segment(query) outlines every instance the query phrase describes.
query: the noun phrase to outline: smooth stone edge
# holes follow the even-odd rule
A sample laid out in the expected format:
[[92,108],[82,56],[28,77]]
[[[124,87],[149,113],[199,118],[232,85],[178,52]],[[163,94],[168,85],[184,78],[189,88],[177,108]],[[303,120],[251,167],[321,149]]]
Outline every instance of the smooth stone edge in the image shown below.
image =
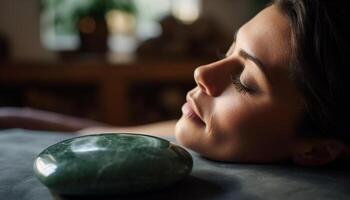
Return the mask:
[[61,143],[70,141],[76,139],[88,137],[102,136],[115,135],[128,135],[139,136],[150,137],[164,141],[169,143],[169,145],[172,144],[171,142],[167,140],[156,136],[144,134],[134,133],[127,133],[121,132],[119,133],[107,133],[95,134],[85,135],[69,138],[55,143],[49,146],[44,149],[38,154],[35,157],[35,159],[39,156],[45,151],[48,149],[57,145],[60,145]]
[[[114,133],[110,132],[112,133],[107,133],[95,134],[85,135],[69,138],[55,143],[45,148],[38,154],[35,157],[33,165],[33,170],[37,179],[41,182],[42,182],[38,176],[37,175],[36,170],[36,166],[35,162],[37,158],[41,155],[48,149],[57,145],[60,145],[61,143],[68,142],[75,139],[81,138],[98,136],[121,135],[127,135],[140,136],[149,137],[163,141],[168,143],[168,148],[170,148],[177,153],[178,153],[175,149],[174,147],[178,147],[184,152],[185,152],[187,158],[189,158],[190,162],[189,169],[187,173],[180,179],[179,180],[159,188],[154,188],[154,190],[159,190],[163,189],[180,182],[184,179],[189,176],[193,168],[193,159],[190,153],[183,147],[179,145],[173,143],[163,138],[158,137],[156,136],[139,133],[128,133],[122,132],[118,133]],[[136,191],[132,193],[116,193],[106,194],[109,195],[121,195],[136,194],[143,193],[151,191],[152,190],[139,190],[141,191]],[[48,188],[51,193],[53,192],[54,193],[62,195],[71,195],[69,194],[62,194],[57,191],[52,190]],[[96,194],[96,196],[101,196],[100,194]],[[46,188],[47,186],[46,185],[42,183]],[[72,195],[75,196],[80,196],[78,195]]]

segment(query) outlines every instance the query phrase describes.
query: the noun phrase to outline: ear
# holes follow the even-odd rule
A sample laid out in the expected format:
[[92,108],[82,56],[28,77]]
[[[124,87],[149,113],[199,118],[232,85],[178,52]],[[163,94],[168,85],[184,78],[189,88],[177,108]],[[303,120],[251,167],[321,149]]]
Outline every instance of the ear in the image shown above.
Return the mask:
[[350,148],[343,142],[339,140],[331,139],[300,139],[294,147],[292,154],[292,158],[295,163],[300,165],[309,166],[318,166],[328,164],[339,159],[349,159],[350,153]]

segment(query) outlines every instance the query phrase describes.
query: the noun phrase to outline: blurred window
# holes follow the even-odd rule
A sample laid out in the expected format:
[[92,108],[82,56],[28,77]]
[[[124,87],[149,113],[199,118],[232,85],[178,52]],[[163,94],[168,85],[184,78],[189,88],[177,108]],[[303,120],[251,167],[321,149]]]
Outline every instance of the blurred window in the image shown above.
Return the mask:
[[108,43],[109,49],[113,52],[133,52],[137,47],[138,43],[161,34],[161,29],[158,21],[167,15],[172,15],[184,23],[188,24],[192,23],[199,17],[201,10],[201,0],[40,0],[41,22],[41,39],[44,46],[48,49],[56,51],[74,50],[78,48],[80,44],[79,34],[77,24],[79,24],[79,30],[86,32],[93,31],[96,25],[92,18],[84,18],[84,20],[80,20],[83,15],[91,14],[100,17],[102,12],[107,25],[109,34],[108,39]]

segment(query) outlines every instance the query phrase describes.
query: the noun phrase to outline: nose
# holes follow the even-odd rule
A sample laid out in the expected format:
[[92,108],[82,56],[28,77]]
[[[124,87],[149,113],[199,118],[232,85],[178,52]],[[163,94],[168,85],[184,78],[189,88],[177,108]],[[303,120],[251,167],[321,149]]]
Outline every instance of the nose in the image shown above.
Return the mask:
[[233,63],[230,63],[224,59],[210,64],[201,66],[195,69],[194,74],[194,78],[199,88],[208,95],[214,97],[218,96],[223,92],[230,80],[231,75],[237,71],[236,68]]

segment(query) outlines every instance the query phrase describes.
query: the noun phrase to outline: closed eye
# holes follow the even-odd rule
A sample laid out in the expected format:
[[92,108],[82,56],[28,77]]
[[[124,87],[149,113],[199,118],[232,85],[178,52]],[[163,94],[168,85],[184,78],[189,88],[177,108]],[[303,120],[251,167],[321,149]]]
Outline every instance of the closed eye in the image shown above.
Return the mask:
[[239,75],[231,75],[231,80],[238,92],[242,93],[243,94],[249,93],[254,94],[256,91],[253,89],[244,85],[241,81],[240,78],[241,74],[237,74]]

